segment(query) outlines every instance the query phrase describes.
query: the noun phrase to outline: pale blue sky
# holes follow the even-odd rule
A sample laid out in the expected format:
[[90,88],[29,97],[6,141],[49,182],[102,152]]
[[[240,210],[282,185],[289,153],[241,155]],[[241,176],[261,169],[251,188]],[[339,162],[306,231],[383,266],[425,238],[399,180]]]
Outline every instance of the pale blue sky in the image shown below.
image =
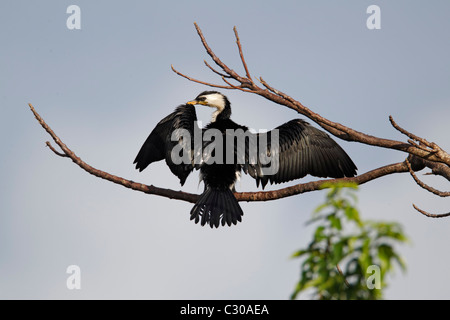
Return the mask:
[[[74,299],[83,298],[206,299],[288,299],[298,278],[299,262],[288,257],[309,242],[312,229],[304,224],[324,196],[322,191],[265,203],[240,203],[245,213],[242,223],[234,227],[212,230],[188,221],[191,204],[135,192],[90,176],[68,160],[57,157],[44,144],[50,138],[37,123],[26,105],[31,102],[64,142],[78,155],[94,167],[143,183],[190,192],[201,192],[196,173],[192,174],[182,189],[164,163],[155,164],[140,174],[131,164],[142,143],[158,121],[180,104],[193,98],[206,88],[175,75],[170,68],[171,63],[180,71],[207,81],[220,82],[202,63],[207,57],[193,26],[194,20],[200,25],[210,45],[225,63],[238,72],[242,72],[232,29],[237,26],[251,73],[292,96],[323,116],[375,136],[397,139],[405,139],[389,125],[388,116],[392,115],[399,124],[449,150],[450,60],[450,2],[435,0],[431,6],[424,1],[184,1],[1,1],[0,7],[0,88],[2,161],[0,167],[0,298]],[[394,220],[403,224],[413,244],[399,248],[408,263],[407,274],[396,273],[386,291],[386,299],[450,298],[449,256],[446,243],[450,221],[427,219],[413,210],[411,203],[435,212],[448,212],[448,200],[437,198],[420,189],[406,173],[372,181],[361,187],[359,207],[364,218]],[[298,116],[292,111],[245,92],[225,91],[232,103],[234,120],[253,128],[270,129]],[[358,166],[360,172],[405,159],[405,154],[339,141]],[[82,272],[82,290],[71,291],[66,288],[66,267],[73,264],[79,265]],[[66,9],[71,3],[81,7],[81,30],[68,30]],[[381,30],[368,30],[366,9],[372,3],[381,7]],[[236,188],[240,191],[256,190],[254,180],[246,176]],[[448,183],[437,177],[423,177],[440,189],[448,190]],[[198,111],[199,117],[207,123],[211,109]]]

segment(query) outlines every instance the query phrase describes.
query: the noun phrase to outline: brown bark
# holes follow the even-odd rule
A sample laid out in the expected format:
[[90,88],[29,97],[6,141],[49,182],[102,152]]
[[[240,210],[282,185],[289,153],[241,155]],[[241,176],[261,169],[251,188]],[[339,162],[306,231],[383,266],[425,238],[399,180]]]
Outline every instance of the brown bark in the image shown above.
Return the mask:
[[[341,139],[404,152],[406,160],[402,162],[391,164],[375,169],[351,178],[320,180],[304,183],[271,191],[243,192],[234,194],[239,201],[265,201],[279,199],[320,189],[324,182],[336,182],[343,181],[361,184],[394,173],[409,172],[417,184],[426,190],[438,196],[447,197],[450,193],[437,190],[425,184],[413,173],[426,167],[432,169],[431,174],[439,175],[450,181],[450,155],[436,144],[407,131],[398,125],[390,115],[389,120],[394,128],[409,138],[405,142],[392,140],[373,136],[363,133],[327,119],[314,112],[290,96],[272,87],[260,77],[258,80],[262,87],[258,86],[253,80],[244,57],[241,43],[236,27],[234,31],[239,53],[245,72],[245,76],[240,75],[220,60],[209,46],[199,26],[195,22],[195,27],[206,52],[222,71],[218,71],[205,61],[205,65],[222,79],[226,85],[208,83],[188,76],[178,71],[172,65],[172,70],[179,75],[191,81],[212,87],[226,89],[238,90],[259,95],[277,104],[282,105],[294,110],[310,119],[332,134]],[[57,151],[48,141],[47,145],[56,155],[69,158],[82,169],[95,176],[134,190],[165,197],[195,203],[199,195],[184,192],[161,188],[151,185],[147,185],[122,178],[92,167],[76,155],[72,150],[68,148],[39,115],[31,104],[28,105],[40,124],[49,134],[61,149],[62,153]],[[413,205],[415,209],[426,216],[435,218],[449,216],[450,214],[431,214]]]

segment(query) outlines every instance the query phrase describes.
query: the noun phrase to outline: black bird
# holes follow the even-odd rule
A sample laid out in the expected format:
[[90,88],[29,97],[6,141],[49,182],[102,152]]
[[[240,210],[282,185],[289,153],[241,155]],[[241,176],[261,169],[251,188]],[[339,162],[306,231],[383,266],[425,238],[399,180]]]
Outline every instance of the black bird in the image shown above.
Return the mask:
[[[230,119],[231,113],[230,103],[226,96],[216,91],[205,91],[198,95],[195,99],[177,107],[175,111],[160,121],[147,138],[134,161],[137,170],[142,171],[151,163],[165,159],[172,173],[180,179],[180,184],[183,186],[189,174],[195,169],[200,169],[200,179],[204,182],[205,188],[199,199],[190,212],[192,220],[203,225],[208,224],[212,227],[235,224],[242,219],[243,212],[233,194],[235,183],[242,170],[255,179],[258,187],[261,182],[263,190],[268,182],[277,184],[301,178],[309,174],[313,176],[338,178],[355,176],[357,167],[341,147],[324,132],[311,126],[304,120],[294,119],[265,134],[249,132],[247,127],[237,124]],[[202,105],[215,108],[211,122],[204,128],[199,128],[196,122],[197,118],[194,105]],[[238,138],[234,133],[240,131],[247,134],[243,145],[239,148]],[[199,144],[195,140],[195,133],[200,133],[203,137]],[[173,157],[183,154],[185,161],[180,162]],[[208,132],[214,132],[214,138],[205,138]],[[270,157],[271,162],[267,163],[263,156]],[[274,165],[275,171],[268,170]],[[260,144],[265,140],[265,148]],[[213,150],[206,151],[209,147]],[[173,153],[175,146],[177,151]]]

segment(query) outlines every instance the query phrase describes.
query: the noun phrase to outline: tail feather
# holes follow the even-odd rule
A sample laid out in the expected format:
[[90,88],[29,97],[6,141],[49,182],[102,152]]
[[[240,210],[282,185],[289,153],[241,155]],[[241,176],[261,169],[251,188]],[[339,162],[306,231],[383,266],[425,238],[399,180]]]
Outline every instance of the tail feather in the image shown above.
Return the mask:
[[243,212],[234,196],[233,192],[229,189],[219,189],[208,187],[206,189],[192,209],[190,213],[190,219],[195,221],[195,223],[200,222],[202,226],[209,224],[211,228],[220,226],[236,224],[242,220]]

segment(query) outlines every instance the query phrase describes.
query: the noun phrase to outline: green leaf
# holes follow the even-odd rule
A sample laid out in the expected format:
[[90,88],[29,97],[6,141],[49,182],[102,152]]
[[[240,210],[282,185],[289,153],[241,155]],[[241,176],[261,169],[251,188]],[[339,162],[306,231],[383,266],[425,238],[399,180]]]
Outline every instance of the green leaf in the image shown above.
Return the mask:
[[348,220],[356,222],[360,227],[362,224],[360,218],[359,213],[357,209],[351,206],[347,206],[349,207],[346,207],[344,213]]
[[380,260],[380,266],[382,277],[387,271],[388,273],[391,269],[391,259],[393,256],[393,250],[391,246],[387,244],[380,244],[377,249],[378,257]]
[[[314,212],[310,221],[319,224],[313,232],[313,238],[306,249],[297,250],[292,256],[293,258],[302,257],[300,278],[290,298],[294,298],[300,293],[307,289],[313,292],[313,297],[319,299],[379,299],[383,297],[382,290],[369,290],[366,281],[368,267],[375,264],[381,267],[381,275],[382,289],[386,286],[384,278],[386,274],[392,272],[395,261],[404,272],[406,268],[406,263],[399,255],[394,245],[408,241],[401,225],[394,222],[372,221],[364,221],[355,205],[357,198],[355,192],[357,185],[341,183],[324,183],[321,188],[329,188],[325,202],[318,206]],[[336,265],[341,266],[342,274],[337,271]]]
[[339,230],[339,231],[342,230],[342,227],[340,218],[337,217],[336,214],[332,214],[328,215],[327,219],[330,223],[332,228]]
[[332,251],[333,257],[332,264],[335,265],[339,263],[343,257],[344,247],[344,242],[341,241],[336,243],[332,246]]
[[319,226],[316,230],[314,234],[314,239],[317,243],[318,242],[326,238],[326,235],[324,234],[325,226]]
[[300,257],[305,254],[311,252],[308,250],[299,250],[297,251],[291,255],[291,258],[295,258]]

